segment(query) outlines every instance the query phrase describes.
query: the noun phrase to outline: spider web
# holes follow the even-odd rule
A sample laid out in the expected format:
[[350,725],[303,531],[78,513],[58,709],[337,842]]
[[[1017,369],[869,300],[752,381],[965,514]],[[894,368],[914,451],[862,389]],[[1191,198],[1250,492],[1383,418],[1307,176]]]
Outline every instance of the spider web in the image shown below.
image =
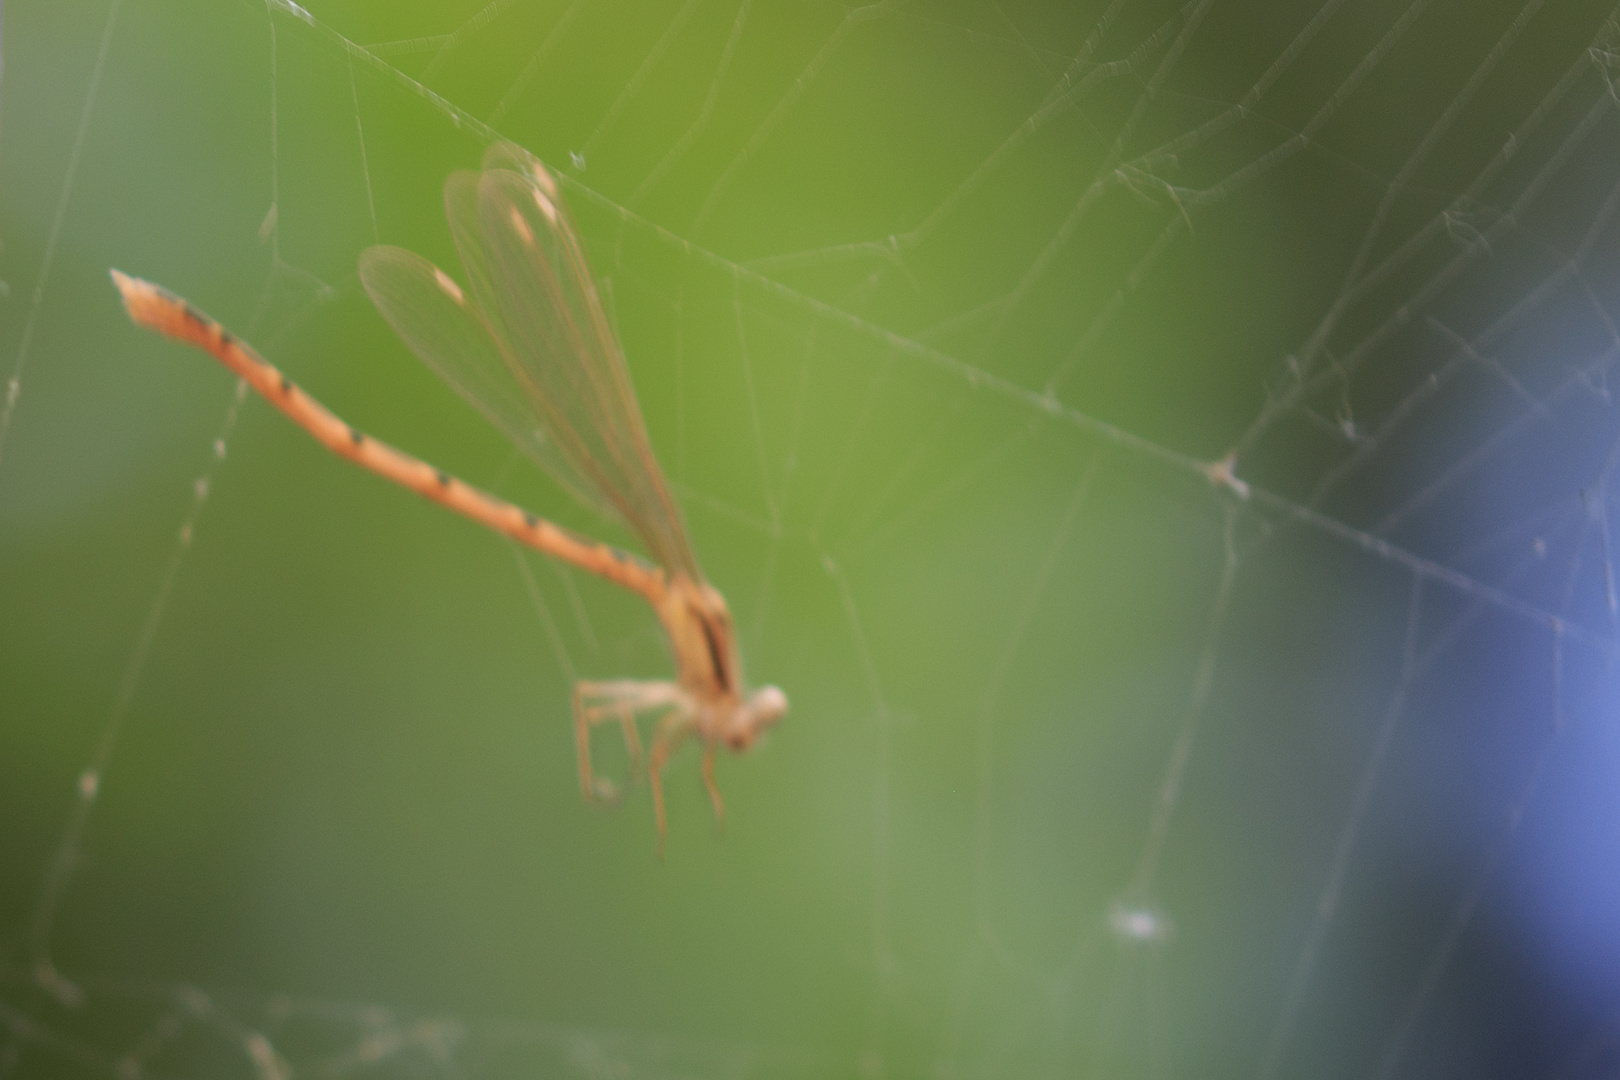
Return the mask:
[[[1601,1076],[1620,1065],[1620,953],[1613,661],[1620,630],[1607,495],[1620,450],[1609,372],[1617,358],[1620,9],[1605,1],[1188,2],[767,4],[749,0],[381,5],[16,3],[4,9],[0,458],[0,866],[0,1076],[305,1076]],[[720,767],[729,819],[715,829],[690,751],[671,768],[669,853],[656,860],[645,785],[607,813],[578,800],[566,703],[573,678],[663,677],[669,664],[655,623],[634,598],[548,565],[329,457],[198,355],[130,329],[104,277],[108,265],[163,283],[222,320],[352,423],[583,531],[625,541],[547,484],[392,339],[357,287],[356,254],[381,239],[454,266],[437,190],[498,137],[522,143],[557,171],[623,340],[649,426],[709,575],[731,600],[751,677],[785,687],[794,708],[766,746]]]

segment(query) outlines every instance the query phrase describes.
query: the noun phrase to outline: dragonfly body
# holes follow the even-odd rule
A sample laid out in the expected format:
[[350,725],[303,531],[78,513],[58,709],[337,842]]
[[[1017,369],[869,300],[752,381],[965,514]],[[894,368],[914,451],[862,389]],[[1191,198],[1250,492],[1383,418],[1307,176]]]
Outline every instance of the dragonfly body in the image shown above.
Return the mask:
[[661,773],[671,754],[689,737],[703,743],[703,777],[717,816],[724,810],[713,772],[716,749],[746,750],[788,710],[786,695],[773,685],[747,692],[732,619],[722,594],[706,581],[696,562],[681,517],[652,453],[626,367],[555,183],[540,163],[515,146],[491,147],[482,173],[455,173],[445,186],[446,213],[471,287],[464,289],[446,273],[411,252],[387,246],[370,247],[361,257],[360,278],[381,313],[416,354],[574,495],[628,526],[645,543],[652,562],[572,532],[451,476],[346,424],[215,321],[157,285],[111,272],[135,323],[206,350],[332,451],[529,546],[637,592],[649,602],[667,635],[676,667],[675,681],[584,681],[574,687],[574,720],[582,790],[587,799],[612,798],[618,789],[593,773],[589,737],[596,723],[618,721],[636,767],[643,762],[636,717],[656,714],[652,751],[645,762],[654,797],[660,845],[666,828]]
[[614,786],[596,779],[590,763],[590,729],[597,723],[618,720],[633,758],[639,760],[643,751],[633,721],[637,713],[661,711],[648,768],[661,835],[665,818],[661,774],[670,754],[690,735],[703,743],[703,777],[717,818],[724,818],[724,806],[713,772],[716,749],[743,752],[787,711],[787,698],[776,686],[766,686],[745,695],[741,683],[741,667],[732,620],[723,596],[710,585],[678,573],[666,581],[653,605],[672,648],[678,673],[675,682],[610,681],[578,683],[573,699],[582,791],[588,799],[615,797]]
[[695,732],[705,741],[735,751],[747,750],[760,732],[760,707],[780,698],[784,710],[786,700],[779,692],[747,698],[741,684],[741,667],[732,620],[723,596],[710,585],[678,575],[668,585],[656,609],[675,654],[679,687],[702,705],[700,719],[694,723]]

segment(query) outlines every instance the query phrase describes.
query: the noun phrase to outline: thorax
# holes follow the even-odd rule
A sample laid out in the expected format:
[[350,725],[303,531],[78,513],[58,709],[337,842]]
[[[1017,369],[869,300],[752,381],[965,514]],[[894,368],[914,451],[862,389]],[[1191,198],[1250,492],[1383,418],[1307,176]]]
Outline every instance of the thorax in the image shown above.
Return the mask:
[[671,577],[664,599],[657,605],[659,617],[669,638],[677,669],[677,681],[682,688],[707,705],[735,704],[741,697],[741,673],[732,620],[723,597],[714,587],[679,574]]

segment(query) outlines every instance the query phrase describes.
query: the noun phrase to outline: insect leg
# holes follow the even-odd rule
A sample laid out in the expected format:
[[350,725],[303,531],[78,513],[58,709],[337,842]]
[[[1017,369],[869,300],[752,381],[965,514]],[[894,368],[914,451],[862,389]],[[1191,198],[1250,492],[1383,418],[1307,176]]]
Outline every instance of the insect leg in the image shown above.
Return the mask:
[[714,772],[716,752],[716,745],[712,740],[705,744],[702,769],[704,782],[709,795],[717,822],[723,830],[725,822],[725,812],[724,803],[715,778]]
[[619,721],[632,762],[632,776],[639,770],[644,755],[635,724],[637,714],[673,708],[683,715],[691,708],[686,693],[673,683],[629,680],[616,680],[604,682],[579,682],[574,689],[573,708],[579,769],[583,796],[588,801],[611,801],[617,797],[617,788],[608,779],[595,777],[592,769],[590,749],[590,730],[598,723],[614,720]]

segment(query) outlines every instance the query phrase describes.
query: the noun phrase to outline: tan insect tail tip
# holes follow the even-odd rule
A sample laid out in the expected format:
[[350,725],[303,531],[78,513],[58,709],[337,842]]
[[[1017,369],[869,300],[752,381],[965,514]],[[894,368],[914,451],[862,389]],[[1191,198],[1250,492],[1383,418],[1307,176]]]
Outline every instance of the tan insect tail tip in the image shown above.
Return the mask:
[[140,291],[141,287],[147,285],[144,281],[126,274],[115,268],[109,268],[109,275],[123,297],[127,300],[131,293]]
[[151,282],[125,274],[111,267],[109,273],[115,285],[120,291],[122,302],[131,321],[140,327],[184,340],[202,344],[202,340],[187,323],[184,317],[190,309],[184,302]]
[[153,286],[144,280],[127,275],[115,268],[109,268],[110,277],[120,293],[123,304],[132,320],[138,323],[142,323],[141,310],[149,303],[154,291]]

